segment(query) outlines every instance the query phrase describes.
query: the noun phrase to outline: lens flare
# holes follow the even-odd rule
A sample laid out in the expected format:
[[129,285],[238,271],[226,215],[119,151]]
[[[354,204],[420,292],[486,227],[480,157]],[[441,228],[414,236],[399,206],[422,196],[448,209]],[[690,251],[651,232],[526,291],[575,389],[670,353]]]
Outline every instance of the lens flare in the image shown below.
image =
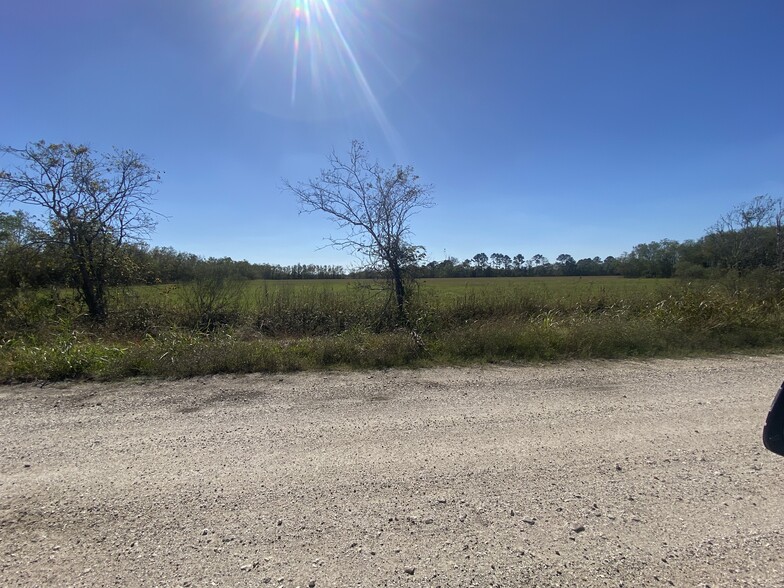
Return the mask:
[[303,14],[309,17],[308,3],[304,0],[295,0],[293,11],[294,23],[293,61],[292,70],[292,77],[291,100],[292,104],[296,102],[296,93],[297,85],[300,48],[300,39]]
[[[359,108],[367,110],[391,143],[397,142],[397,136],[382,106],[379,95],[393,91],[413,68],[414,60],[401,42],[401,38],[391,26],[380,8],[380,0],[265,0],[261,6],[256,4],[257,26],[244,81],[256,90],[256,94],[265,105],[278,104],[274,109],[283,116],[310,118],[348,116]],[[283,87],[287,87],[285,113],[278,97]],[[249,14],[242,18],[247,22]]]

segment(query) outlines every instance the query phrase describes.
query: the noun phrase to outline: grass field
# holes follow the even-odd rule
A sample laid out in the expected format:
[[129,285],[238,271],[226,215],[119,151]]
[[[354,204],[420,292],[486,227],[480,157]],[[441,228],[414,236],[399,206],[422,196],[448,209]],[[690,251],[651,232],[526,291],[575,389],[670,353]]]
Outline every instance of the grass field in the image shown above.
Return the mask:
[[3,302],[3,342],[0,348],[0,379],[9,380],[151,376],[176,377],[225,372],[282,371],[318,368],[367,368],[506,361],[541,361],[576,357],[593,358],[668,356],[748,350],[780,350],[784,341],[784,307],[780,288],[736,281],[687,283],[675,280],[551,277],[547,278],[423,279],[414,288],[405,326],[400,326],[387,292],[376,282],[343,280],[238,282],[213,278],[189,284],[136,287],[115,293],[109,322],[99,328],[87,323],[81,308],[70,292],[18,293]]
[[655,290],[663,287],[668,288],[672,286],[674,280],[660,279],[628,279],[616,276],[596,276],[592,277],[521,277],[507,278],[503,277],[495,278],[448,278],[424,279],[420,281],[423,287],[445,292],[460,294],[467,290],[500,290],[524,288],[531,291],[552,292],[565,295],[596,295],[606,292],[628,295]]
[[[494,306],[501,302],[507,303],[517,300],[536,300],[544,307],[577,304],[599,300],[644,300],[663,296],[682,286],[679,281],[664,279],[626,279],[613,276],[609,277],[471,278],[443,278],[419,280],[415,288],[418,297],[438,306],[454,306],[469,300]],[[372,280],[255,280],[242,282],[232,285],[236,305],[250,307],[264,301],[296,301],[302,304],[317,304],[331,298],[340,298],[358,303],[383,299],[386,295],[381,285]],[[180,285],[138,286],[129,290],[135,298],[148,302],[156,301],[174,307],[181,306],[193,286]]]
[[[669,287],[678,282],[670,279],[630,279],[617,276],[594,276],[592,277],[539,277],[443,278],[421,279],[417,282],[420,288],[439,292],[463,295],[466,291],[487,290],[500,291],[523,288],[529,291],[539,291],[556,292],[563,294],[574,293],[585,295],[597,294],[603,291],[625,294],[634,294]],[[348,291],[358,287],[371,287],[377,283],[372,280],[325,279],[321,280],[254,280],[242,282],[243,288],[249,291],[262,290],[275,291],[324,289],[337,292]],[[175,285],[133,287],[139,293],[164,291],[183,287]]]

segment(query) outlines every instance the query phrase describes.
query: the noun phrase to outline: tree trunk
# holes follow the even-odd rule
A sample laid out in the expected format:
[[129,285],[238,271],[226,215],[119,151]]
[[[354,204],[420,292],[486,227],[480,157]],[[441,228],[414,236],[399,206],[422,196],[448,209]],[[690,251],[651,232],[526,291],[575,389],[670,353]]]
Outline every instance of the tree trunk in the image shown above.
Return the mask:
[[392,263],[390,268],[391,270],[393,283],[395,292],[395,296],[399,321],[402,322],[405,314],[404,309],[406,297],[405,287],[403,279],[403,274],[401,269],[397,263]]
[[78,255],[78,264],[80,280],[79,285],[79,289],[88,308],[88,312],[91,318],[99,323],[103,323],[107,316],[106,304],[103,287],[99,280],[95,280],[85,259]]
[[95,283],[89,275],[89,271],[81,270],[81,288],[82,296],[88,308],[88,312],[91,318],[97,322],[102,323],[106,320],[106,307],[104,297],[99,289],[95,287]]
[[91,318],[98,323],[104,323],[107,317],[107,312],[105,292],[105,276],[100,266],[96,261],[92,240],[85,237],[85,227],[78,222],[75,227],[69,227],[69,244],[72,256],[78,269],[79,279],[79,289],[83,299],[88,308],[88,313]]

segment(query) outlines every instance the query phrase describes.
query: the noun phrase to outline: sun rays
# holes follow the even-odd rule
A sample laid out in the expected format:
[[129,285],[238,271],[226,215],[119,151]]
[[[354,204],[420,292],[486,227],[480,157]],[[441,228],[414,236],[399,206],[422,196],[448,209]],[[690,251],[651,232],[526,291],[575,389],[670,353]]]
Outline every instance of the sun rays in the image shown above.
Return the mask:
[[[275,76],[265,75],[266,93],[279,92],[281,85],[285,83],[289,111],[294,112],[329,110],[333,114],[346,114],[359,107],[367,109],[390,142],[394,142],[395,133],[381,104],[367,71],[368,66],[377,66],[375,71],[387,72],[391,69],[385,63],[367,64],[374,55],[377,59],[378,53],[371,45],[375,41],[368,32],[372,24],[374,0],[268,0],[262,12],[248,66],[250,78],[260,68],[267,72],[275,64],[279,73]],[[288,67],[279,68],[281,63],[289,62]],[[288,80],[280,79],[284,71]]]

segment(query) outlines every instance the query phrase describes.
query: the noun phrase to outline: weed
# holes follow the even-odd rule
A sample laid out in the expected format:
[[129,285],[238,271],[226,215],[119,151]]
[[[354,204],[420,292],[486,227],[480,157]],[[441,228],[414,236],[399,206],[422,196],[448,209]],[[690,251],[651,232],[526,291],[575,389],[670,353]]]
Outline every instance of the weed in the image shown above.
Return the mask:
[[330,282],[257,282],[242,284],[234,280],[186,286],[152,286],[114,293],[110,321],[98,328],[87,321],[76,299],[67,292],[50,291],[5,293],[0,301],[3,325],[0,353],[0,380],[92,378],[115,379],[132,376],[183,377],[213,373],[278,372],[317,368],[374,368],[441,363],[552,360],[562,358],[608,358],[726,352],[744,349],[779,349],[784,343],[784,309],[780,282],[764,274],[747,283],[739,279],[686,282],[682,280],[560,279],[427,280],[416,291],[405,310],[409,329],[398,328],[384,294],[366,283]]

